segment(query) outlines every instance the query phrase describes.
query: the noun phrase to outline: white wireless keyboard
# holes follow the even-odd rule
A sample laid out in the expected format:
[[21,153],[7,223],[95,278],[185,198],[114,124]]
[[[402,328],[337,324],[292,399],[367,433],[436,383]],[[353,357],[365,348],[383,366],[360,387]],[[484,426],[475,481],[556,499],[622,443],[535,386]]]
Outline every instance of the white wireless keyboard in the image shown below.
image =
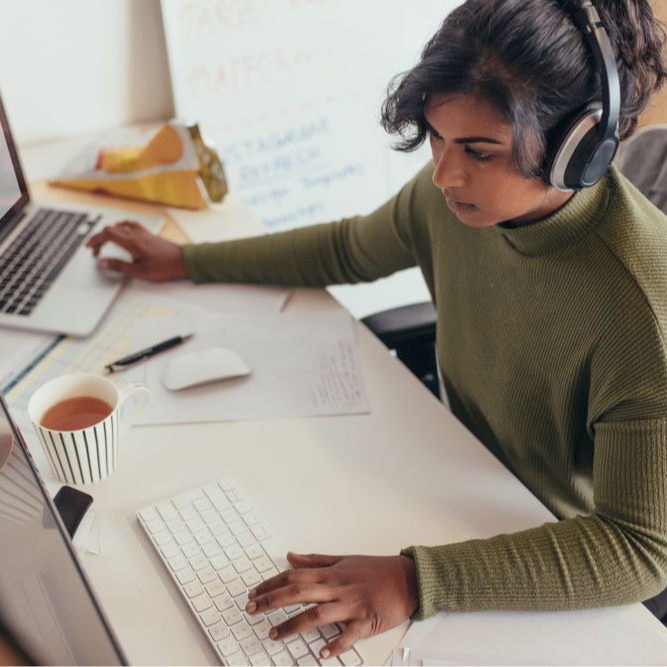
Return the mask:
[[283,550],[234,478],[226,478],[140,510],[137,514],[140,522],[212,646],[223,663],[229,665],[361,665],[364,661],[354,648],[336,658],[320,659],[319,652],[325,643],[341,633],[341,628],[334,623],[307,630],[284,641],[274,641],[269,638],[270,628],[305,610],[304,605],[296,605],[253,616],[245,612],[248,591],[288,566]]

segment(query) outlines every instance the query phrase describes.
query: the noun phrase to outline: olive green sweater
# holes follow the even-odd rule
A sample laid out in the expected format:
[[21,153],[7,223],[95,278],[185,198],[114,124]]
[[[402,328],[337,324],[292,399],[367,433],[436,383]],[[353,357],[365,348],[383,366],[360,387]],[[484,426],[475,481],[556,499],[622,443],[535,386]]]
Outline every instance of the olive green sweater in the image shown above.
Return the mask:
[[517,533],[441,546],[414,546],[404,550],[416,563],[420,602],[415,618],[424,618],[439,610],[522,609],[552,610],[613,605],[648,599],[667,586],[667,358],[664,333],[667,328],[667,218],[648,202],[614,167],[597,186],[576,194],[564,207],[546,219],[516,229],[506,223],[483,229],[468,228],[449,211],[439,190],[431,182],[432,166],[427,166],[390,201],[369,215],[253,239],[184,247],[188,273],[194,281],[241,281],[310,286],[373,280],[416,264],[422,269],[438,312],[437,348],[446,390],[454,414],[562,520]]

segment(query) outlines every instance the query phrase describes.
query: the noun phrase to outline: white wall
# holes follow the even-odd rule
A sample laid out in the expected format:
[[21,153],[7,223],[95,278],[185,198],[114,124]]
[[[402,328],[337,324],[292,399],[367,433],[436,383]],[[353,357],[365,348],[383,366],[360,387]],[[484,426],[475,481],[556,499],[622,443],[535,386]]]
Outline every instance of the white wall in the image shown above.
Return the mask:
[[167,60],[161,20],[159,0],[0,0],[0,90],[16,139],[20,145],[78,134],[145,120],[170,117],[173,113]]

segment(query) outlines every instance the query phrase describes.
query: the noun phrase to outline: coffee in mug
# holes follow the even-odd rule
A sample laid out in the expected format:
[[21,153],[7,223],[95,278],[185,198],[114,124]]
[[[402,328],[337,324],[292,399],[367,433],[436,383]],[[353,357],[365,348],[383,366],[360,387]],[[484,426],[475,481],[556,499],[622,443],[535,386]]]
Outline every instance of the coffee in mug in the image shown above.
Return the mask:
[[90,396],[79,396],[60,401],[46,411],[41,420],[41,425],[45,428],[57,431],[73,431],[87,428],[103,420],[112,412],[113,408],[104,400]]

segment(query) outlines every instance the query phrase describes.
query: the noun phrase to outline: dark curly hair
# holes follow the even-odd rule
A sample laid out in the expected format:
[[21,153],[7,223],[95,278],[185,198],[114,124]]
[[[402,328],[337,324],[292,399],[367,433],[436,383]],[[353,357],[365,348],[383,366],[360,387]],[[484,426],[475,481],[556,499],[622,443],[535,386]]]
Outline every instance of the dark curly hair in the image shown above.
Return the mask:
[[[429,134],[423,108],[429,97],[436,94],[467,95],[477,96],[497,109],[513,127],[513,159],[518,169],[529,178],[545,178],[544,167],[551,139],[579,108],[601,99],[601,78],[595,60],[582,32],[573,21],[574,0],[468,0],[448,15],[439,29],[426,45],[416,66],[391,80],[382,109],[381,121],[387,132],[401,136],[396,149],[409,152],[420,146]],[[648,0],[593,0],[616,54],[621,88],[620,135],[623,140],[635,131],[638,117],[645,108],[652,93],[662,85],[667,76],[662,50],[665,42],[665,29],[655,18]]]

